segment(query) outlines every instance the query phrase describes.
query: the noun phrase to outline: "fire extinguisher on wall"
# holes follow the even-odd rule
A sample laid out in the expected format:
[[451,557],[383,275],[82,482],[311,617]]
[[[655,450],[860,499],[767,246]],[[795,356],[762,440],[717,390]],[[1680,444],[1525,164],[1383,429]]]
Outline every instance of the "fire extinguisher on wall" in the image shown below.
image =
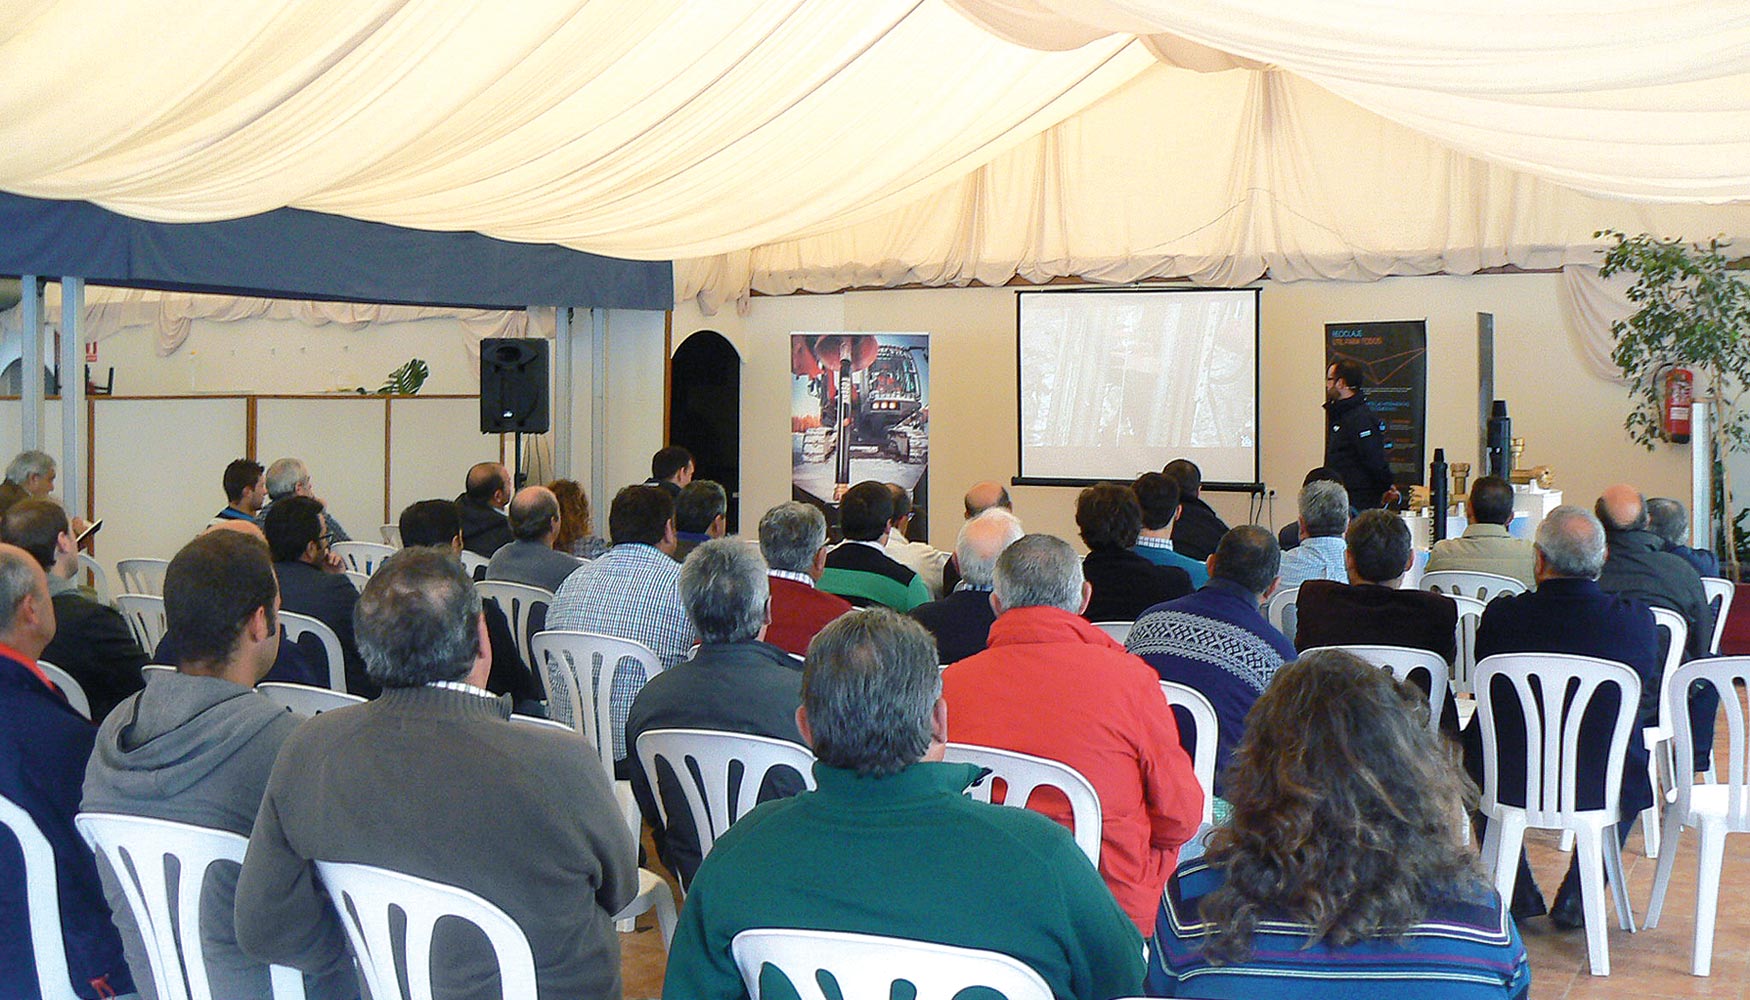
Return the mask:
[[1665,438],[1674,443],[1683,444],[1690,442],[1692,422],[1691,414],[1694,384],[1693,375],[1689,369],[1679,365],[1672,365],[1664,371],[1661,429]]

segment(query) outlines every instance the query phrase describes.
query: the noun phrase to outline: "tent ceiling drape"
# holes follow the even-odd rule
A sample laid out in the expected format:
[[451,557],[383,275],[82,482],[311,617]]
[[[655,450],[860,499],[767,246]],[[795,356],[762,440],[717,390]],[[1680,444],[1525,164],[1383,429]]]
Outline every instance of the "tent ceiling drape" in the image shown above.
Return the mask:
[[1542,267],[1587,258],[1601,224],[1687,235],[1750,233],[1750,9],[1739,0],[1299,0],[859,0],[855,5],[811,0],[526,0],[514,7],[457,0],[0,0],[0,191],[87,201],[139,218],[176,223],[228,219],[288,206],[417,228],[463,230],[617,256],[677,260],[676,292],[710,305],[764,291],[1075,274],[1108,281],[1159,275],[1238,283],[1258,276],[1357,278],[1509,263]]

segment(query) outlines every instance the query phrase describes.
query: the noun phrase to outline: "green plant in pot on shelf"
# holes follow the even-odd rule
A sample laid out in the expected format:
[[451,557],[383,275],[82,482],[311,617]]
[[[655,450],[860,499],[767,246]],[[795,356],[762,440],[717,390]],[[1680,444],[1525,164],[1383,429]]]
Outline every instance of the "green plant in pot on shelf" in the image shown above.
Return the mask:
[[1631,438],[1649,449],[1663,436],[1664,373],[1672,364],[1688,368],[1700,378],[1695,398],[1713,403],[1712,438],[1707,445],[1713,457],[1717,547],[1735,581],[1740,575],[1741,517],[1727,518],[1732,508],[1732,483],[1723,456],[1750,446],[1750,416],[1738,405],[1750,383],[1750,288],[1725,252],[1727,244],[1716,238],[1701,244],[1643,234],[1632,237],[1611,229],[1594,234],[1616,242],[1604,255],[1601,273],[1605,278],[1621,272],[1636,276],[1626,295],[1638,308],[1634,314],[1611,325],[1616,342],[1611,358],[1628,379],[1633,406],[1624,423]]

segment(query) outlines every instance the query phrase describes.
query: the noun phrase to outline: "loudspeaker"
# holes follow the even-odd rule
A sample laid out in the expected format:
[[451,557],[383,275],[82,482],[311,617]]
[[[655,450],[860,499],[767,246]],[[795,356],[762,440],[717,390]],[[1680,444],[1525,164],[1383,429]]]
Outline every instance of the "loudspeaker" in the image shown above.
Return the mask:
[[548,394],[548,361],[549,341],[542,339],[487,338],[481,341],[481,382],[480,393],[482,433],[545,433],[549,427]]

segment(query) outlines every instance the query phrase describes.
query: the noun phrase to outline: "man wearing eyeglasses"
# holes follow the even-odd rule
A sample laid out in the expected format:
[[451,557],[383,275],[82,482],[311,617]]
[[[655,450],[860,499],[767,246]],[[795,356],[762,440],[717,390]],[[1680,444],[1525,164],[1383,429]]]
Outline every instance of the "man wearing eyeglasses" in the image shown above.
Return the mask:
[[359,592],[344,574],[344,564],[330,549],[331,536],[326,531],[321,502],[312,498],[292,495],[272,505],[262,525],[271,551],[285,611],[316,618],[336,633],[342,648],[348,692],[373,698],[379,690],[366,674],[354,640],[353,613]]
[[1357,511],[1393,505],[1400,497],[1392,479],[1382,423],[1370,408],[1364,389],[1367,374],[1362,365],[1353,359],[1341,358],[1330,363],[1325,381],[1327,438],[1323,465],[1341,476],[1351,504]]

